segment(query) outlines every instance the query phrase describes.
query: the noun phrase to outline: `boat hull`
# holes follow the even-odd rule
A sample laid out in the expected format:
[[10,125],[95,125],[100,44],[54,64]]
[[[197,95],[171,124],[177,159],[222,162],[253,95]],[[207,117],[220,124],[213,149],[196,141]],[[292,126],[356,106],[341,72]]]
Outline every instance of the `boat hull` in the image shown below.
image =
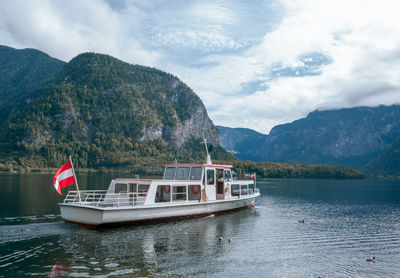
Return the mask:
[[208,216],[236,210],[248,207],[254,205],[254,200],[260,194],[256,194],[250,197],[238,199],[220,200],[208,202],[204,202],[188,203],[169,205],[147,206],[102,208],[98,207],[79,204],[59,204],[62,218],[66,221],[90,227],[113,226],[146,224],[196,218]]

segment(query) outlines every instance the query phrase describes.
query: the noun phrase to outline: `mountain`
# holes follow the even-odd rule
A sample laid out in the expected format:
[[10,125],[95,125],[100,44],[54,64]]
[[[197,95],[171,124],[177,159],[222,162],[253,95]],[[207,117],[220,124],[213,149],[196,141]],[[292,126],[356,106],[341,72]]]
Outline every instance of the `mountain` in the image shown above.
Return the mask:
[[[255,161],[266,161],[327,164],[359,168],[389,149],[394,142],[400,135],[400,105],[393,106],[361,107],[331,110],[317,110],[309,113],[307,117],[295,121],[291,123],[275,126],[260,144],[248,143],[240,138],[235,138],[236,142],[240,142],[242,148],[233,150],[240,152],[244,145],[248,145],[248,152],[254,155],[241,156],[242,160],[254,158]],[[223,139],[226,135],[225,131],[221,129]]]
[[245,128],[233,128],[218,126],[217,127],[221,134],[221,138],[222,146],[228,151],[234,155],[238,158],[242,160],[261,161],[263,158],[263,153],[259,152],[254,148],[261,147],[266,140],[267,136],[253,130]]
[[392,146],[388,150],[378,157],[370,162],[362,168],[366,172],[371,173],[379,175],[387,175],[400,176],[400,138],[398,138]]
[[42,52],[34,49],[16,49],[9,47],[0,45],[0,127],[8,117],[13,114],[13,110],[19,110],[23,108],[27,102],[30,102],[35,96],[34,91],[54,81],[55,76],[60,72],[65,63]]
[[77,158],[79,167],[95,168],[100,166],[111,167],[127,167],[133,164],[144,165],[143,158],[149,156],[148,165],[170,162],[176,157],[185,160],[203,160],[205,156],[200,140],[204,135],[214,146],[213,155],[216,160],[234,158],[220,147],[220,133],[209,118],[201,100],[187,85],[172,75],[153,68],[129,64],[107,55],[91,53],[84,53],[76,57],[63,67],[52,85],[42,87],[37,92],[38,97],[30,102],[22,111],[11,118],[0,132],[2,144],[1,149],[3,157],[11,157],[25,165],[48,167],[57,164],[71,154]]
[[[36,50],[14,50],[3,46],[3,52],[10,56],[7,65],[2,64],[2,70],[8,74],[2,75],[2,97],[0,105],[8,110],[0,128],[0,171],[9,173],[39,171],[52,171],[66,160],[69,155],[73,156],[75,167],[79,169],[119,170],[144,174],[161,175],[163,163],[171,163],[176,158],[181,162],[204,162],[205,154],[204,146],[200,142],[204,135],[212,145],[208,147],[215,163],[233,164],[239,174],[255,172],[262,177],[352,178],[361,178],[363,173],[350,169],[320,165],[242,162],[221,147],[220,133],[209,118],[201,100],[190,88],[175,76],[153,68],[129,64],[107,55],[88,53],[79,55],[66,64]],[[242,148],[243,155],[247,145],[262,142],[265,135],[242,129],[248,134],[243,142],[234,143],[234,148]],[[239,137],[236,131],[231,130],[232,134],[224,139]]]

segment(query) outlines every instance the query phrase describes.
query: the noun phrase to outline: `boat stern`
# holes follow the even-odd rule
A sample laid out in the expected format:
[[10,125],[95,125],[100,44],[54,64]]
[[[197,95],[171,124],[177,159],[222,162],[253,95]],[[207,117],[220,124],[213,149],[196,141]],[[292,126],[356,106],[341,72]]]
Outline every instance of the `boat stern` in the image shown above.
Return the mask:
[[103,222],[103,210],[97,209],[92,207],[88,207],[71,204],[59,203],[60,210],[62,219],[66,221],[85,225],[94,226],[101,225]]

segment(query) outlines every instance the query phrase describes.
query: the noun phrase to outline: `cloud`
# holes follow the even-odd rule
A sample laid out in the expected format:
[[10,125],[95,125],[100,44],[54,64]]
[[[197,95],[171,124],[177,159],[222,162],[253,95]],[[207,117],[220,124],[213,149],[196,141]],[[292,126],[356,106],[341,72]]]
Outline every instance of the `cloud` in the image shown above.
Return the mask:
[[139,10],[129,9],[123,13],[118,13],[105,3],[100,1],[70,1],[66,2],[45,0],[33,1],[12,1],[4,0],[0,9],[0,17],[3,24],[3,31],[11,36],[16,45],[37,48],[53,56],[67,61],[81,52],[94,51],[108,54],[137,63],[153,66],[157,64],[160,55],[155,51],[146,50],[135,37],[131,35],[133,29],[141,27],[134,20],[141,15]]
[[[194,72],[186,72],[185,79],[197,89],[200,94],[206,96],[205,102],[211,109],[210,116],[219,124],[231,126],[243,126],[253,128],[262,132],[268,132],[273,125],[288,122],[304,116],[309,112],[320,107],[332,108],[399,103],[400,85],[399,75],[400,27],[396,12],[396,2],[356,1],[285,1],[286,16],[275,30],[266,33],[262,41],[239,55],[234,55],[227,57],[215,57],[218,65],[201,73],[203,77],[203,85],[199,84]],[[311,53],[320,53],[329,63],[321,62],[319,66],[312,66],[316,74],[311,76],[306,72],[301,75],[299,70],[292,71],[306,65],[301,59]],[[263,79],[267,87],[241,97],[236,94],[244,85],[256,81],[262,83]],[[273,70],[277,64],[287,72],[294,71],[293,76],[279,76]]]
[[172,73],[188,84],[203,100],[213,121],[220,125],[251,128],[267,133],[274,125],[295,120],[318,108],[334,108],[399,103],[400,78],[400,22],[397,15],[400,5],[397,1],[353,0],[280,0],[248,2],[238,1],[186,1],[182,0],[168,1],[111,0],[105,1],[14,1],[4,0],[0,8],[0,43],[18,47],[33,47],[67,61],[81,52],[92,51],[110,54],[131,63],[153,66]]

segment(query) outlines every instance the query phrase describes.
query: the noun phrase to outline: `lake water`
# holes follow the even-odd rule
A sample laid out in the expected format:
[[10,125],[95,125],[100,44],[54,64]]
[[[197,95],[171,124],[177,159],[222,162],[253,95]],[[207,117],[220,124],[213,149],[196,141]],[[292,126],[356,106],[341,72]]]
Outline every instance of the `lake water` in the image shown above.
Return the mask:
[[[255,208],[206,218],[152,225],[93,230],[62,222],[56,202],[62,201],[52,186],[52,175],[34,175],[30,176],[0,176],[0,277],[20,277],[27,276],[50,277],[273,277],[400,277],[400,181],[357,180],[353,181],[299,180],[259,180],[258,185],[262,194],[257,200]],[[79,176],[80,188],[106,188],[110,180],[108,176]],[[376,256],[376,263],[366,262],[366,258]],[[217,239],[221,236],[225,239],[221,242]],[[232,238],[233,242],[229,244],[227,238]],[[304,223],[297,222],[304,219]]]

